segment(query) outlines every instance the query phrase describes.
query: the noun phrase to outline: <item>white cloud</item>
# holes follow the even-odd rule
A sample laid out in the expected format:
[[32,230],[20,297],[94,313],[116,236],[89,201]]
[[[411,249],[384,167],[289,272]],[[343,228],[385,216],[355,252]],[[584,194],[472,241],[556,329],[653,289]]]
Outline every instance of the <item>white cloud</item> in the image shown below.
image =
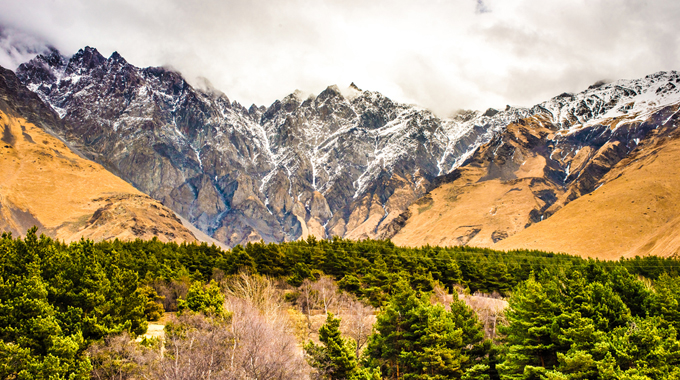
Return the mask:
[[[205,77],[218,89],[245,105],[252,103],[267,105],[296,89],[317,93],[333,83],[343,87],[353,81],[363,89],[377,90],[397,100],[416,103],[445,115],[461,108],[502,107],[506,104],[531,105],[563,92],[581,90],[597,80],[640,77],[656,71],[679,69],[680,25],[680,2],[659,0],[641,1],[576,0],[570,1],[532,0],[441,0],[415,1],[393,0],[252,1],[116,0],[99,1],[77,0],[0,0],[0,23],[35,39],[30,46],[39,41],[56,46],[65,54],[71,54],[86,45],[97,47],[105,56],[116,50],[136,66],[172,65],[190,79]],[[3,54],[0,50],[0,65],[10,65],[30,54]]]
[[33,58],[38,54],[46,51],[49,49],[45,42],[21,31],[10,28],[2,28],[0,25],[0,66],[13,69],[22,63]]

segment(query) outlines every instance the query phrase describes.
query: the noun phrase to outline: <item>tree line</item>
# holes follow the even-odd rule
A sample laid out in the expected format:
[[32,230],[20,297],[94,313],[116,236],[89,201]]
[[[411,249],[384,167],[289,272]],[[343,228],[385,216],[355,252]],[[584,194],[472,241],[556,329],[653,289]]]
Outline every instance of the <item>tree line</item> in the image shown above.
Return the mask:
[[609,270],[620,267],[625,268],[633,275],[655,280],[665,273],[676,277],[680,272],[680,261],[674,258],[638,257],[616,261],[603,261],[562,254],[531,250],[496,251],[492,249],[462,246],[445,247],[427,246],[416,248],[395,246],[390,240],[350,240],[336,237],[328,240],[318,240],[312,236],[305,240],[280,243],[257,242],[238,245],[229,251],[223,251],[214,245],[163,243],[157,240],[124,242],[119,240],[100,242],[93,245],[104,265],[116,265],[135,272],[142,278],[170,280],[188,276],[195,280],[209,281],[216,268],[227,274],[235,274],[242,270],[276,278],[285,278],[292,286],[298,286],[306,279],[317,279],[322,274],[327,274],[341,282],[341,287],[371,300],[376,306],[385,301],[385,294],[390,294],[390,287],[399,277],[406,276],[416,290],[432,290],[433,283],[438,282],[446,286],[461,285],[471,292],[509,294],[519,283],[527,280],[532,274],[548,269],[552,273],[565,273],[571,269],[593,265]]
[[[397,247],[388,240],[309,239],[278,244],[258,242],[224,251],[208,244],[174,244],[151,240],[91,242],[87,240],[66,244],[40,235],[32,228],[23,239],[3,233],[0,247],[0,378],[90,378],[93,374],[120,373],[127,354],[147,361],[147,370],[167,374],[171,361],[149,358],[161,351],[164,358],[187,358],[188,342],[203,342],[224,378],[267,378],[255,368],[238,367],[234,359],[248,354],[266,364],[285,353],[292,361],[276,365],[278,378],[295,378],[308,369],[313,377],[331,379],[680,379],[680,342],[676,339],[680,323],[678,259],[651,257],[604,261],[538,251],[519,250],[506,252],[470,247]],[[300,362],[281,314],[291,303],[302,305],[316,296],[327,318],[317,341],[305,343],[306,363]],[[329,309],[330,298],[339,291],[379,310],[372,330],[364,334],[366,341],[340,333],[340,318]],[[510,302],[497,336],[488,337],[476,313],[457,295],[479,292],[505,297]],[[177,311],[181,317],[166,326],[166,342],[146,342],[133,349],[121,342],[145,332],[148,321],[157,319],[166,311]],[[447,289],[454,299],[445,303],[435,301],[436,289]],[[262,327],[253,331],[246,321],[260,321]],[[257,353],[258,342],[268,342],[267,350]],[[264,330],[277,339],[256,338]],[[268,296],[253,296],[253,288]],[[276,287],[287,291],[262,290]]]

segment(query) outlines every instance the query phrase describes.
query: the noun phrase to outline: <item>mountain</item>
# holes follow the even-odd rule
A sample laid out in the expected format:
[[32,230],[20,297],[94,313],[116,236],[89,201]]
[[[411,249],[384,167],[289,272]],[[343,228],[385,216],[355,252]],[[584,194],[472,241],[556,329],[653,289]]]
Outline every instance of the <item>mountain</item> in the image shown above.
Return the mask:
[[139,238],[146,239],[157,237],[162,241],[196,241],[195,237],[180,221],[173,212],[109,172],[100,165],[82,157],[66,143],[54,135],[53,130],[63,130],[69,128],[49,106],[44,104],[37,95],[25,88],[11,71],[0,68],[0,182],[0,231],[12,232],[16,236],[24,234],[29,227],[38,226],[41,233],[69,242],[83,237],[98,240],[118,238],[126,240]]
[[436,244],[444,245],[465,244],[503,249],[529,248],[608,258],[652,254],[666,256],[677,255],[680,247],[676,234],[680,216],[677,163],[680,158],[677,126],[680,106],[679,75],[675,72],[661,72],[636,80],[625,80],[594,86],[578,94],[562,94],[533,108],[541,110],[531,116],[511,123],[488,143],[482,146],[462,165],[444,177],[394,222],[388,235],[396,244],[409,245]]
[[538,109],[520,109],[509,107],[502,111],[465,112],[448,119],[440,119],[425,109],[395,102],[377,92],[363,91],[353,84],[344,91],[333,85],[316,96],[305,97],[296,92],[266,107],[251,106],[247,109],[210,86],[198,88],[191,85],[178,73],[163,67],[137,68],[116,53],[105,59],[96,49],[87,47],[68,59],[55,50],[18,67],[17,75],[25,85],[53,108],[65,122],[56,133],[71,143],[87,156],[184,217],[212,237],[231,246],[249,241],[289,241],[312,234],[318,237],[342,236],[352,238],[380,237],[390,233],[393,223],[413,201],[422,196],[435,178],[448,173],[483,144],[489,141],[509,123],[533,115]]
[[[261,239],[267,242],[289,241],[303,237],[392,238],[397,245],[464,244],[509,249],[526,247],[605,257],[641,254],[675,255],[674,240],[668,237],[677,214],[669,202],[677,200],[672,174],[677,107],[680,102],[677,72],[661,72],[639,79],[596,84],[581,93],[565,93],[529,108],[461,112],[450,118],[441,118],[417,106],[398,103],[377,92],[360,90],[354,83],[344,90],[332,85],[318,95],[303,96],[298,90],[269,106],[244,107],[209,85],[192,86],[178,72],[162,67],[136,68],[115,52],[108,59],[89,46],[68,59],[55,50],[18,67],[17,77],[57,112],[61,121],[53,131],[88,157],[184,217],[204,233],[230,246]],[[652,180],[666,183],[650,188]]]

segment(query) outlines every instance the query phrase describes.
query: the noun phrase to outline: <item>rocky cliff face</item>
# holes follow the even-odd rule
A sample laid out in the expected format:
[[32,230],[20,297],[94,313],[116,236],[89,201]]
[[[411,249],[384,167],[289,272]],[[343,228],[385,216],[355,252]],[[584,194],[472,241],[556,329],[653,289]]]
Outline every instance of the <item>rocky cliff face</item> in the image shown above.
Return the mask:
[[162,241],[191,242],[196,240],[194,236],[181,222],[173,212],[106,170],[102,166],[82,157],[63,141],[54,136],[53,131],[69,129],[66,123],[33,93],[23,86],[11,71],[0,68],[0,231],[21,235],[34,226],[39,227],[39,232],[68,242],[85,238],[96,240],[117,238],[127,240],[139,238],[148,239],[156,237]]
[[253,105],[247,109],[213,88],[194,88],[176,72],[160,67],[138,68],[128,63],[117,53],[106,59],[93,48],[85,48],[69,59],[55,51],[19,67],[17,74],[23,83],[53,107],[66,122],[63,129],[55,131],[91,158],[188,219],[203,231],[229,245],[255,240],[276,241],[291,240],[311,234],[319,237],[340,236],[358,238],[383,236],[391,231],[393,223],[427,188],[436,177],[450,173],[481,145],[489,141],[510,123],[543,111],[538,108],[462,113],[454,118],[443,120],[424,109],[394,102],[379,93],[360,90],[355,84],[344,90],[332,86],[316,96],[306,98],[295,92],[267,108]]
[[[662,72],[636,80],[624,80],[591,88],[579,94],[563,94],[532,108],[532,116],[511,123],[500,133],[474,153],[465,163],[448,175],[440,178],[430,192],[414,203],[385,236],[394,238],[395,243],[408,245],[433,244],[467,244],[507,249],[527,247],[587,254],[597,238],[586,240],[576,238],[618,226],[622,220],[628,220],[627,228],[647,219],[622,203],[619,211],[606,223],[594,226],[589,220],[600,220],[595,215],[608,215],[605,207],[582,201],[570,204],[600,189],[613,188],[608,184],[627,172],[628,178],[654,178],[648,171],[631,170],[632,166],[643,165],[636,157],[644,157],[651,162],[662,146],[675,139],[680,101],[680,76],[675,72]],[[619,196],[630,206],[636,198],[643,199],[644,184],[631,182],[627,194]],[[622,237],[613,233],[600,239],[612,243],[603,248],[609,252]],[[644,239],[649,229],[656,223],[626,234]],[[568,215],[572,225],[560,224],[561,215]],[[614,199],[602,198],[600,205],[616,203]],[[568,246],[569,241],[583,241],[581,245]],[[543,245],[531,245],[535,241],[551,241]],[[662,198],[672,196],[662,191],[657,195]],[[559,224],[559,228],[550,229],[544,226]],[[657,167],[655,176],[664,177]],[[634,252],[646,254],[650,251],[639,250]],[[619,257],[613,253],[606,253],[610,257]],[[603,254],[592,250],[593,255]],[[669,147],[664,152],[675,151]]]

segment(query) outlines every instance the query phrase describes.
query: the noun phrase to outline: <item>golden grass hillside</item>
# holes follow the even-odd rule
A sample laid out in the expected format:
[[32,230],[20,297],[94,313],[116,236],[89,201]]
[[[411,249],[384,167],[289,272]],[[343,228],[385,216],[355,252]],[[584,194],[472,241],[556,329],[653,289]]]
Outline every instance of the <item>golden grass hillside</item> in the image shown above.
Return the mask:
[[[407,246],[436,245],[448,246],[455,245],[490,246],[499,240],[515,234],[524,229],[530,221],[530,210],[543,207],[545,203],[536,194],[542,191],[549,191],[559,197],[563,191],[544,179],[545,158],[532,152],[529,140],[541,140],[552,132],[546,128],[520,125],[510,125],[507,130],[514,136],[505,144],[505,148],[491,145],[483,146],[471,163],[458,169],[460,177],[453,181],[437,187],[409,207],[410,216],[405,224],[392,239],[395,244]],[[493,152],[503,149],[513,152],[502,163],[498,160],[492,161],[485,159]],[[495,173],[490,178],[489,173]]]
[[577,138],[539,119],[529,119],[522,123],[510,125],[502,136],[481,148],[466,165],[459,168],[454,179],[435,188],[410,206],[405,220],[392,238],[395,244],[404,246],[441,245],[471,245],[502,250],[521,249],[534,249],[609,259],[624,257],[652,255],[667,256],[680,255],[680,168],[680,133],[677,129],[678,105],[655,112],[644,122],[622,119],[610,120],[594,129],[584,129],[584,134],[613,134],[617,125],[628,122],[623,132],[644,137],[640,139],[613,137],[592,145],[564,142]]
[[117,238],[127,240],[138,238],[145,239],[157,237],[162,241],[195,241],[193,234],[181,224],[173,212],[98,165],[77,155],[62,142],[35,125],[9,111],[0,111],[0,230],[21,234],[34,225],[38,226],[40,232],[67,242],[87,238],[98,240]]
[[497,249],[529,248],[610,259],[648,255],[671,256],[680,254],[680,168],[678,164],[680,157],[680,139],[676,137],[669,140],[652,141],[635,155],[619,163],[604,179],[604,184],[593,192],[573,201],[542,222],[531,226],[517,234],[492,246]]

